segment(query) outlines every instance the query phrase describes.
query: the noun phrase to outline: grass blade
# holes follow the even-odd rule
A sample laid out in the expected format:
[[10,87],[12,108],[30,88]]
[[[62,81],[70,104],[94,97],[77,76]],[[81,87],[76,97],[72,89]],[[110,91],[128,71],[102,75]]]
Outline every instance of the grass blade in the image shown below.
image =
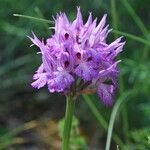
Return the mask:
[[[106,132],[108,128],[108,124],[101,113],[99,111],[92,101],[88,95],[82,95],[83,98],[85,102],[88,106],[90,110],[96,119],[99,125],[104,128],[104,129]],[[114,141],[122,148],[125,147],[123,142],[122,141],[118,136],[118,135],[114,133],[113,136]]]
[[54,22],[46,19],[38,18],[30,16],[19,14],[13,14],[13,16],[18,17],[20,17],[32,20],[36,21],[45,22],[51,24],[55,23]]
[[150,46],[150,41],[144,39],[132,34],[120,31],[116,30],[111,31],[116,34],[124,36],[131,39],[139,42],[148,46]]
[[132,7],[127,0],[121,0],[122,3],[129,13],[137,25],[143,33],[145,35],[147,35],[148,31],[144,24],[141,20],[140,18],[136,13]]
[[108,129],[107,137],[105,150],[110,150],[111,140],[112,135],[113,131],[113,129],[116,117],[118,114],[118,113],[120,106],[125,99],[135,93],[134,90],[129,90],[131,91],[128,91],[125,93],[118,99],[113,108],[110,119]]
[[[120,13],[117,13],[117,5],[116,0],[111,0],[111,15],[113,28],[117,30],[119,29],[119,24],[118,22],[119,18],[118,14]],[[122,116],[123,124],[122,128],[124,136],[127,140],[128,130],[129,130],[128,119],[127,107],[125,104],[124,107],[122,110]],[[123,76],[119,76],[119,81],[120,85],[119,83],[119,89],[118,87],[119,91],[119,95],[123,95],[125,87],[124,86],[124,81]],[[120,61],[121,60],[121,56],[119,56]],[[114,37],[117,38],[117,36]]]
[[114,29],[118,30],[118,19],[116,9],[116,0],[111,0],[111,15],[113,27]]

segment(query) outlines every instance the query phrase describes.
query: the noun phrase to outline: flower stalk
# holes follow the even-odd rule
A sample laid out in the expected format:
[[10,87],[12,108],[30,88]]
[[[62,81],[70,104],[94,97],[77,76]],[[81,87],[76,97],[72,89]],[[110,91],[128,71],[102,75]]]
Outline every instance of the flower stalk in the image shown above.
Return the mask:
[[66,108],[65,117],[65,121],[63,133],[63,139],[62,146],[62,150],[68,150],[69,148],[69,143],[71,131],[72,124],[72,120],[74,112],[75,106],[75,98],[72,96],[67,96],[66,101]]

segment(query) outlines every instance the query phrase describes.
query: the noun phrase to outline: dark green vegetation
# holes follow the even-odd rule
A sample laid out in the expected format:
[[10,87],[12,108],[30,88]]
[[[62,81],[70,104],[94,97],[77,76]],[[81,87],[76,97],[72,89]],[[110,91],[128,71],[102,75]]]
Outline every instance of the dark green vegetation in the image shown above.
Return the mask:
[[0,149],[30,149],[34,148],[39,149],[59,149],[60,140],[57,134],[52,134],[56,129],[57,121],[63,117],[64,113],[65,101],[63,96],[49,94],[46,88],[38,91],[31,88],[30,83],[32,80],[32,75],[37,67],[40,63],[40,58],[36,53],[38,48],[34,47],[30,48],[31,41],[25,36],[30,35],[32,30],[41,38],[46,38],[52,34],[49,27],[54,25],[43,21],[12,16],[16,13],[30,16],[52,20],[52,15],[56,16],[56,12],[65,11],[72,21],[76,12],[76,6],[80,5],[85,20],[88,15],[88,11],[92,11],[95,17],[100,20],[104,13],[108,13],[108,22],[113,30],[108,41],[111,41],[118,36],[123,35],[126,42],[126,46],[118,59],[122,60],[119,66],[120,70],[119,88],[115,98],[115,105],[110,108],[105,108],[95,95],[84,96],[77,102],[76,111],[76,115],[80,123],[81,137],[77,136],[77,140],[72,140],[73,145],[81,145],[81,150],[86,149],[84,138],[90,149],[104,149],[107,136],[107,129],[109,124],[109,131],[108,142],[110,138],[112,126],[114,125],[112,142],[111,146],[111,150],[116,149],[118,144],[120,150],[124,149],[131,150],[150,150],[149,140],[150,132],[150,12],[150,0],[91,0],[66,0],[62,1],[56,0],[47,1],[37,0],[33,1],[1,0],[0,3]]

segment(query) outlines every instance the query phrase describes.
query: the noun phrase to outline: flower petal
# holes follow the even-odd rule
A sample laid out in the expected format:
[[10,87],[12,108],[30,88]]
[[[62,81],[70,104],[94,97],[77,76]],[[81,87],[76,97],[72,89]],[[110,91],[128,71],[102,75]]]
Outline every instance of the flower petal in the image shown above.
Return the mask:
[[107,106],[108,106],[112,105],[114,92],[114,86],[113,85],[109,85],[101,83],[99,83],[97,87],[97,93],[98,95],[101,99],[103,103]]
[[38,77],[40,78],[36,78],[38,79],[31,84],[34,88],[35,88],[39,89],[44,86],[45,86],[47,82],[46,73],[41,73]]
[[54,73],[54,77],[50,80],[48,82],[48,88],[50,92],[63,92],[67,89],[69,89],[71,85],[74,80],[74,78],[67,72],[63,70],[59,71]]
[[88,81],[92,80],[92,79],[97,77],[98,73],[97,70],[95,70],[92,66],[92,64],[84,62],[84,63],[79,64],[76,68],[75,71],[76,75],[82,78],[83,80]]

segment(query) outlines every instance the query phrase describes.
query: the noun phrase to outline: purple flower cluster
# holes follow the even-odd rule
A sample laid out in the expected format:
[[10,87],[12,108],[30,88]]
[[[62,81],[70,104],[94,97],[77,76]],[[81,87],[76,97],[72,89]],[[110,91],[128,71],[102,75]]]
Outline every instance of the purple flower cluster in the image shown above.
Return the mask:
[[106,105],[110,105],[112,103],[112,99],[117,83],[116,78],[118,74],[117,65],[120,61],[115,61],[114,59],[123,48],[125,42],[121,42],[121,38],[119,38],[110,44],[107,44],[106,41],[107,36],[110,31],[106,25],[106,16],[105,14],[97,26],[97,19],[93,20],[92,17],[92,13],[90,13],[87,21],[84,25],[80,9],[81,8],[77,8],[77,17],[73,22],[69,22],[67,16],[63,13],[57,14],[56,18],[54,18],[55,24],[54,31],[55,29],[55,34],[48,38],[46,42],[40,41],[33,32],[33,38],[30,38],[34,45],[38,46],[40,49],[42,57],[42,63],[32,78],[35,80],[32,84],[33,87],[38,89],[46,85],[47,85],[50,92],[56,92],[67,93],[73,90],[78,94],[82,91],[86,89],[95,89],[98,95]]

